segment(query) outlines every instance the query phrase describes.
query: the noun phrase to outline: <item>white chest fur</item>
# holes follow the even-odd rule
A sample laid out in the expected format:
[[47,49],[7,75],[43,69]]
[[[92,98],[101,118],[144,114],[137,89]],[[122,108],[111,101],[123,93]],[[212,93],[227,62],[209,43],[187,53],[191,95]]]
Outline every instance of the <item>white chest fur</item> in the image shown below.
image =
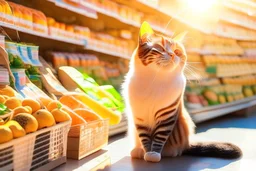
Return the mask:
[[[156,76],[148,74],[140,75],[139,74],[135,75],[131,75],[127,77],[125,85],[126,92],[125,94],[128,105],[126,106],[129,107],[132,114],[134,118],[139,118],[143,119],[146,123],[150,124],[154,124],[155,121],[154,118],[155,113],[160,109],[170,105],[176,101],[180,96],[183,92],[185,84],[185,79],[183,75],[178,75],[174,73],[159,73]],[[133,120],[136,122],[136,119]]]

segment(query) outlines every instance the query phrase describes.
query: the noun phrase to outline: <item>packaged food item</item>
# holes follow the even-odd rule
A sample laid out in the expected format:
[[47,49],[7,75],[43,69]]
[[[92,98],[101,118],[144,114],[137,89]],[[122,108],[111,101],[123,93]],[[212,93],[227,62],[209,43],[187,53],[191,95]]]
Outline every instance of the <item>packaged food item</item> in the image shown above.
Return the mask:
[[42,90],[43,89],[43,85],[41,80],[41,76],[39,75],[29,75],[29,78],[32,83]]
[[27,45],[27,50],[28,56],[33,66],[42,66],[42,65],[39,59],[39,47],[34,45]]
[[24,66],[23,62],[20,56],[19,57],[18,47],[16,43],[12,42],[7,42],[5,43],[7,54],[8,52],[8,55],[10,63],[10,67],[13,68],[23,68]]
[[15,79],[15,87],[19,89],[20,88],[24,87],[26,84],[26,80],[27,78],[25,73],[25,69],[13,69],[11,70]]
[[0,34],[0,46],[5,49],[5,36]]
[[28,64],[32,65],[32,61],[31,63],[28,53],[27,45],[23,44],[19,43],[21,44],[17,44],[18,49],[19,53],[19,55],[24,63],[27,64]]

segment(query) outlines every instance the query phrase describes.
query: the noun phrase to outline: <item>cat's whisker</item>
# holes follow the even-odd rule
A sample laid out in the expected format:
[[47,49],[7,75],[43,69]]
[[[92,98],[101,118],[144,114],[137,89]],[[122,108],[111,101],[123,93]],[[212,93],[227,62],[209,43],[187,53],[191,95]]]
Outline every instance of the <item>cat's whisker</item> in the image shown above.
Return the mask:
[[[184,72],[185,72],[185,76],[186,76],[187,80],[189,80],[187,77],[189,75],[195,78],[195,80],[199,83],[201,79],[201,75],[197,73],[192,69],[188,67],[185,67]],[[188,74],[186,75],[186,71]]]
[[203,72],[204,70],[202,67],[201,69],[197,67],[192,65],[186,64],[186,67],[188,67],[196,70],[200,72]]
[[195,76],[197,77],[195,78],[201,78],[201,75],[197,73],[197,72],[192,69],[194,68],[186,67],[186,69],[187,69]]
[[187,64],[191,64],[189,63],[195,64],[193,63],[201,64],[203,62],[187,62]]
[[185,67],[188,67],[193,69],[197,69],[199,71],[203,71],[204,69],[203,68],[199,69],[199,68],[191,64],[187,63],[186,63]]

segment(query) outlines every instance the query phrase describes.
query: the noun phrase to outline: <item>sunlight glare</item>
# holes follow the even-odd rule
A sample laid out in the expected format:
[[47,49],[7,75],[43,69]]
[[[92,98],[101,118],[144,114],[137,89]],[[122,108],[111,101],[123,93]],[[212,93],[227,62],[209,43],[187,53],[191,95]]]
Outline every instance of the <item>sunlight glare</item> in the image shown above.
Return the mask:
[[190,8],[195,11],[200,12],[204,12],[211,8],[214,4],[217,1],[215,0],[186,0],[188,7],[189,8]]

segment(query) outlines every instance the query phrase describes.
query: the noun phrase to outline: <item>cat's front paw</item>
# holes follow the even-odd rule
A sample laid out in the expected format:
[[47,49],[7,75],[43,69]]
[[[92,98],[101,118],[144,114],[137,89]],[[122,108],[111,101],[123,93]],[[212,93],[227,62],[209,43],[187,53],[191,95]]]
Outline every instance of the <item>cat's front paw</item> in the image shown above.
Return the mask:
[[134,148],[131,152],[130,154],[132,158],[143,159],[145,151],[144,153],[144,150],[141,148]]
[[161,154],[153,151],[154,152],[149,152],[145,153],[144,158],[145,161],[150,162],[159,162],[161,159]]

